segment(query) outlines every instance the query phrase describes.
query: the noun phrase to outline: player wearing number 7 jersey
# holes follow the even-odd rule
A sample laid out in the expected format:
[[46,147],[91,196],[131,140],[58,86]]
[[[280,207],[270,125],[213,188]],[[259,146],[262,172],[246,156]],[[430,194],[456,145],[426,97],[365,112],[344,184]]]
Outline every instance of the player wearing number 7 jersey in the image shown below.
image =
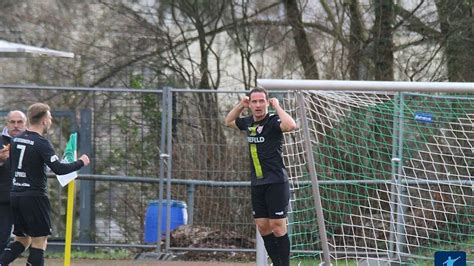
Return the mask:
[[30,128],[12,139],[10,151],[12,186],[10,197],[13,216],[15,241],[6,248],[0,257],[0,266],[8,265],[22,253],[28,246],[30,251],[27,265],[44,265],[44,251],[47,245],[47,238],[51,233],[51,221],[50,216],[51,208],[47,193],[47,186],[46,165],[56,174],[66,174],[78,170],[89,163],[88,155],[82,155],[79,160],[71,163],[61,163],[50,142],[43,136],[48,130],[53,122],[49,106],[42,103],[37,103],[30,106],[27,113]]

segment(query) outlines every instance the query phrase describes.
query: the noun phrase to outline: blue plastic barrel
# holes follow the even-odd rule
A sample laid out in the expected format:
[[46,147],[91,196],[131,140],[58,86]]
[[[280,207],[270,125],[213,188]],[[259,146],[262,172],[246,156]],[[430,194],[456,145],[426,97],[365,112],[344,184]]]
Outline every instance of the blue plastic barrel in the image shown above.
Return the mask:
[[[145,235],[144,239],[145,243],[157,243],[158,227],[158,215],[159,201],[155,200],[154,201],[150,201],[146,211],[145,222]],[[170,207],[171,211],[170,216],[170,229],[171,231],[177,228],[182,225],[187,224],[187,207],[185,202],[181,201],[171,200],[170,203]],[[161,228],[162,238],[164,238],[166,234],[167,207],[168,202],[167,200],[163,200],[161,206]]]

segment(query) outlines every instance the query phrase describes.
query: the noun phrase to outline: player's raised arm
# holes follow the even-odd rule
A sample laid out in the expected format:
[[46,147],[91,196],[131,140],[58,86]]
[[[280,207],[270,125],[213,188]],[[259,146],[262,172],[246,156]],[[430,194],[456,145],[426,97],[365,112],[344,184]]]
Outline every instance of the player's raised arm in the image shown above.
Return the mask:
[[297,127],[296,123],[292,117],[280,106],[278,99],[272,97],[269,101],[270,104],[277,113],[281,120],[280,127],[282,131],[283,132],[287,132],[295,130]]
[[228,127],[237,128],[235,121],[241,114],[245,109],[249,107],[249,97],[245,96],[246,97],[242,98],[240,102],[229,112],[225,118],[225,125]]
[[41,146],[38,146],[38,150],[43,153],[42,154],[46,163],[51,170],[56,174],[62,175],[70,173],[76,171],[89,164],[89,159],[86,155],[82,155],[78,160],[74,162],[68,163],[61,162],[59,158],[55,153],[53,148],[49,142],[41,143]]

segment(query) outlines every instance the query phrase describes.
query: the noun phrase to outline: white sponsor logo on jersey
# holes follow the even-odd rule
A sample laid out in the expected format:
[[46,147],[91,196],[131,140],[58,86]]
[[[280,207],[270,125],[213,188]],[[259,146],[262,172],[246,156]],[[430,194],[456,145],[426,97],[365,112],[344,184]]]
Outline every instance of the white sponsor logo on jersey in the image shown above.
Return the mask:
[[265,142],[265,138],[263,137],[254,137],[248,136],[250,137],[247,137],[249,143],[261,143]]
[[15,171],[15,177],[26,177],[26,172]]
[[30,187],[31,185],[27,183],[23,183],[17,182],[16,178],[13,178],[12,184],[14,185],[12,186],[26,187]]
[[34,145],[34,141],[33,141],[26,139],[19,138],[15,138],[14,137],[13,142],[17,143],[21,143],[25,144]]

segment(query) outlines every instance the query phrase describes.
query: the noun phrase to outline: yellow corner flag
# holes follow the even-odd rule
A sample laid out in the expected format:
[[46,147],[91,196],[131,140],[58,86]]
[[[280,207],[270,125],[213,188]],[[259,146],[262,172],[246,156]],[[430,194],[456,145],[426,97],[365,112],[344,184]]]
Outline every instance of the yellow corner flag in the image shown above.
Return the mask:
[[[66,222],[65,249],[64,266],[70,266],[71,257],[72,235],[73,219],[74,211],[75,189],[75,183],[74,179],[78,177],[77,172],[73,172],[66,175],[57,176],[58,180],[62,186],[68,185],[67,209]],[[77,133],[72,133],[66,146],[63,158],[63,161],[68,162],[74,162],[77,158]]]

